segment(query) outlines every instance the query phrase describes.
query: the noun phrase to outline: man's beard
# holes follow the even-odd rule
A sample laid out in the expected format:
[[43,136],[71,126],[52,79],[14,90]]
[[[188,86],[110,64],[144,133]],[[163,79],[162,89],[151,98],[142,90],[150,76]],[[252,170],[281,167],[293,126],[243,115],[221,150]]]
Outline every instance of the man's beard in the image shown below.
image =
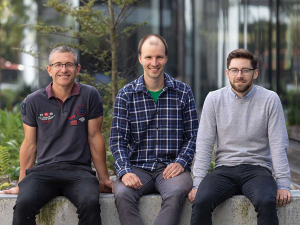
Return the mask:
[[[234,82],[230,82],[232,88],[237,92],[241,93],[245,92],[252,86],[252,82],[248,82],[246,86],[239,86],[235,85],[235,84]],[[235,80],[238,81],[246,81],[243,79],[238,79],[240,80]]]

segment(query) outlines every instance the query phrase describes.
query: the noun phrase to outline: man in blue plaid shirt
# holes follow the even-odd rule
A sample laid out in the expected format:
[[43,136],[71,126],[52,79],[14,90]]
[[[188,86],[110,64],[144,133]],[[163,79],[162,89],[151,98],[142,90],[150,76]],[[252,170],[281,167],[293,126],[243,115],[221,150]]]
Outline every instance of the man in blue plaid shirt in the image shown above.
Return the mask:
[[114,165],[117,171],[118,178],[114,184],[113,190],[115,195],[115,201],[118,211],[121,225],[140,225],[144,224],[140,216],[137,203],[142,195],[159,192],[162,197],[161,209],[153,225],[173,225],[178,223],[184,201],[192,187],[192,182],[190,170],[195,151],[195,144],[198,126],[198,122],[194,98],[190,87],[186,84],[171,77],[164,72],[164,67],[167,62],[168,48],[164,38],[156,34],[150,34],[140,40],[138,49],[140,62],[144,70],[144,74],[134,81],[122,88],[118,93],[115,104],[111,133],[110,146],[115,160]]

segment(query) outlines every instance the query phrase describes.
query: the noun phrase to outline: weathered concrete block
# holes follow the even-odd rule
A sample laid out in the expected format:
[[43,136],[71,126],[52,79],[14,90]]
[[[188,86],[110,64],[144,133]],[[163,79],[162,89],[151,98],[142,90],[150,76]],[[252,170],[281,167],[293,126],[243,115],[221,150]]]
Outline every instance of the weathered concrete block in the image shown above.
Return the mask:
[[[213,213],[213,225],[256,225],[256,213],[252,205],[248,199],[243,196],[234,196],[233,198],[229,199],[216,208],[216,209]],[[57,197],[42,208],[41,212],[37,217],[37,225],[69,225],[77,224],[78,220],[75,207],[64,197]],[[291,191],[292,195],[292,202],[285,207],[278,207],[279,225],[300,225],[300,191]],[[161,197],[158,195],[148,195],[141,198],[139,205],[140,212],[145,224],[146,225],[152,225],[160,209],[161,201]],[[101,194],[100,200],[101,208],[101,214],[103,225],[120,225],[117,211],[114,202],[113,194]],[[8,225],[12,223],[13,211],[13,207],[16,201],[17,195],[8,195],[0,194],[0,225]],[[189,225],[192,207],[192,204],[187,200],[186,200],[179,223],[179,225]]]

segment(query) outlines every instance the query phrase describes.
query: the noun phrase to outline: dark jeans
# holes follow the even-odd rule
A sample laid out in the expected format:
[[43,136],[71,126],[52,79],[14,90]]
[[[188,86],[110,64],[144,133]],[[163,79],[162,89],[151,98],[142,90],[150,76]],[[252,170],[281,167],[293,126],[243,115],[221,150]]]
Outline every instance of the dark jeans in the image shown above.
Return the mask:
[[139,199],[144,195],[154,193],[160,193],[162,200],[161,209],[153,225],[173,225],[178,224],[183,204],[189,192],[192,188],[192,179],[190,173],[186,171],[175,177],[165,180],[162,175],[166,165],[159,163],[155,171],[152,172],[147,170],[132,167],[132,171],[138,176],[142,183],[142,187],[137,190],[126,186],[118,179],[115,181],[113,189],[115,197],[115,202],[118,212],[120,221],[122,225],[144,225],[139,213],[138,204]]
[[14,210],[13,225],[36,225],[35,216],[40,212],[39,210],[49,201],[59,195],[63,195],[71,201],[76,207],[80,225],[101,225],[99,196],[100,192],[99,187],[99,182],[93,171],[85,170],[75,166],[67,164],[58,163],[51,165],[47,165],[32,169],[26,171],[27,175],[19,184],[19,189],[20,189]]
[[277,216],[276,203],[277,185],[270,171],[264,167],[245,164],[242,165],[234,166],[233,167],[225,166],[218,167],[211,173],[206,176],[202,181],[199,186],[193,205],[191,223],[191,225],[212,225],[212,219],[211,219],[213,210],[220,204],[234,195],[243,194],[251,201],[254,206],[256,212],[258,213],[257,218],[257,225],[279,225]]

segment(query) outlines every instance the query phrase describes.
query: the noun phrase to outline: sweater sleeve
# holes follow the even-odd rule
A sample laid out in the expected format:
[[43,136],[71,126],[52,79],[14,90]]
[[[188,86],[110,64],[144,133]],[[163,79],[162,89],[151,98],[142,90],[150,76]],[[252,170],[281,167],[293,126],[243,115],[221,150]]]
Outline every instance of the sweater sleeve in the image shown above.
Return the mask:
[[287,151],[289,144],[288,136],[286,128],[285,120],[282,106],[279,98],[277,94],[273,92],[273,97],[270,102],[269,112],[268,131],[269,143],[272,157],[272,161],[276,179],[277,186],[283,188],[290,188],[291,179],[290,178],[290,172],[289,165],[287,157]]
[[198,187],[202,180],[207,174],[210,167],[212,157],[213,149],[216,137],[216,131],[217,133],[216,126],[217,128],[216,121],[216,116],[213,105],[213,100],[212,95],[213,94],[209,93],[204,103],[201,116],[200,123],[197,136],[196,147],[196,153],[194,165],[193,169],[194,181],[193,186]]

